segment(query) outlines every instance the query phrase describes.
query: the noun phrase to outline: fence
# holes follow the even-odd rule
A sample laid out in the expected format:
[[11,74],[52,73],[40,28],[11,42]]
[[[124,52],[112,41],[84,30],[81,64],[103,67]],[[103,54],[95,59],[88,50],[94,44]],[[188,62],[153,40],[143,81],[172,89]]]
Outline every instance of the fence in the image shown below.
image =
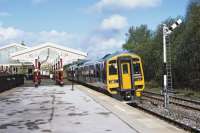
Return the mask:
[[21,85],[24,84],[24,75],[21,75],[17,74],[19,75],[4,75],[0,76],[0,92],[4,92],[3,91],[11,89]]

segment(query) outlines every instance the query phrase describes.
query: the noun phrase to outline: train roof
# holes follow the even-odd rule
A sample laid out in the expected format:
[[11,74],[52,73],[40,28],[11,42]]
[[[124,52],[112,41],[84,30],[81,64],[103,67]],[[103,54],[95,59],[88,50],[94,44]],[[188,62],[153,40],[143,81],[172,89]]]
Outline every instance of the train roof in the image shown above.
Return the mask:
[[116,52],[112,54],[108,54],[106,55],[102,58],[98,60],[79,60],[73,63],[72,64],[73,67],[82,66],[82,67],[87,66],[93,65],[96,64],[100,64],[107,60],[108,60],[115,56],[123,54],[133,54],[137,56],[135,53],[130,52],[126,51],[121,51],[123,52]]
[[88,61],[82,64],[81,66],[88,66],[96,64],[98,64],[102,63],[97,60],[88,60]]
[[109,60],[111,58],[118,55],[125,54],[132,54],[137,55],[134,53],[126,51],[121,51],[123,52],[116,52],[112,54],[108,54],[106,55],[101,59],[99,60],[102,61]]

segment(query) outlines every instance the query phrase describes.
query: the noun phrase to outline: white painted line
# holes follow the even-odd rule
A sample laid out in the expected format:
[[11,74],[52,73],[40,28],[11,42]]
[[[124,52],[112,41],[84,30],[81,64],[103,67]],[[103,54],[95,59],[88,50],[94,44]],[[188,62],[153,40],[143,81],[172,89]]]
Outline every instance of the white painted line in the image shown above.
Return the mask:
[[92,93],[92,91],[88,89],[87,91],[90,93]]
[[125,104],[134,103],[132,101],[122,101],[121,103]]
[[124,112],[126,112],[126,110],[117,105],[114,105],[114,107]]
[[100,99],[103,100],[106,98],[103,96],[99,96]]

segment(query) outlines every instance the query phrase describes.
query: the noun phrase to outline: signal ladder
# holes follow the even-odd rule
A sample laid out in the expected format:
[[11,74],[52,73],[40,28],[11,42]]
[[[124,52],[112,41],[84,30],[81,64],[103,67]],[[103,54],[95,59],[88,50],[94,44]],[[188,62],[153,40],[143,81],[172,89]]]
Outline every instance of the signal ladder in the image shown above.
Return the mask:
[[168,34],[166,37],[166,45],[167,59],[166,67],[167,79],[167,84],[168,92],[172,94],[173,92],[174,94],[173,84],[172,69],[172,60],[171,49],[170,38]]

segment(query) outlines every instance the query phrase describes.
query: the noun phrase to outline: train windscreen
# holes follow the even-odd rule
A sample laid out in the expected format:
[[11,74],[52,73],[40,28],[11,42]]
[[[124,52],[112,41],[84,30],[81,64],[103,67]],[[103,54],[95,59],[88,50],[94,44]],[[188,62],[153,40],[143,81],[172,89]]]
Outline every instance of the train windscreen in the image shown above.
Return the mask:
[[134,74],[141,74],[140,64],[138,63],[134,64],[133,63]]
[[117,67],[116,60],[112,60],[110,61],[109,62],[109,75],[116,75],[117,73]]

